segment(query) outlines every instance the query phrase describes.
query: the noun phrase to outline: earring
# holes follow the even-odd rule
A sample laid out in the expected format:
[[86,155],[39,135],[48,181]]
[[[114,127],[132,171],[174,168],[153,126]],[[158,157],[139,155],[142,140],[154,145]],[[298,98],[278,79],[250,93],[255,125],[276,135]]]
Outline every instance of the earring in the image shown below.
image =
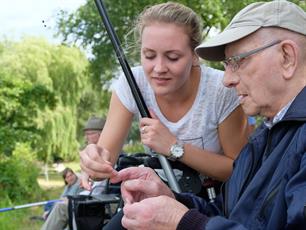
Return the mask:
[[199,59],[198,58],[194,58],[193,62],[192,67],[200,67]]
[[194,64],[192,64],[192,67],[200,67],[200,64],[198,63]]

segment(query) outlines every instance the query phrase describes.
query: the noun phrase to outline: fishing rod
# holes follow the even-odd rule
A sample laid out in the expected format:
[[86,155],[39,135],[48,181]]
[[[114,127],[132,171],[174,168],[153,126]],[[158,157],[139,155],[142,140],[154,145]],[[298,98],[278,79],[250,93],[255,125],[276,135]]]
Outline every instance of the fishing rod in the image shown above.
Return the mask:
[[[109,19],[103,0],[95,0],[95,3],[98,9],[98,10],[111,41],[115,51],[117,57],[122,68],[129,85],[137,106],[142,117],[146,117],[151,118],[149,111],[146,105],[139,89],[136,82],[130,67],[124,54],[117,36]],[[169,163],[165,157],[161,154],[157,154],[158,158],[166,176],[170,187],[173,191],[177,192],[181,192],[181,190],[174,175],[173,171]]]
[[15,210],[25,208],[36,206],[46,205],[58,202],[63,202],[63,200],[51,200],[47,201],[44,201],[32,203],[24,204],[25,205],[20,205],[12,207],[4,208],[0,208],[0,213],[3,212]]

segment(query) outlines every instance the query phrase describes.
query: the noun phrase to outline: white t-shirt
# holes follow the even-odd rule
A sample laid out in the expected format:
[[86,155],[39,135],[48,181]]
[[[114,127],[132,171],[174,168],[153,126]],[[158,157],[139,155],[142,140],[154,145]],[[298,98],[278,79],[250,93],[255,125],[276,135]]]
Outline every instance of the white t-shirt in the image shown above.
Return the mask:
[[[197,147],[221,154],[223,153],[219,140],[217,130],[219,125],[239,104],[238,97],[234,89],[224,87],[222,83],[223,76],[223,72],[203,65],[201,67],[201,79],[196,98],[190,110],[177,122],[171,122],[167,120],[159,109],[153,90],[146,78],[142,67],[140,66],[132,68],[132,71],[141,93],[148,108],[153,110],[163,124],[180,140],[186,143],[190,143]],[[131,112],[139,117],[140,115],[136,104],[125,76],[123,74],[112,84],[112,89],[115,91],[123,105]]]

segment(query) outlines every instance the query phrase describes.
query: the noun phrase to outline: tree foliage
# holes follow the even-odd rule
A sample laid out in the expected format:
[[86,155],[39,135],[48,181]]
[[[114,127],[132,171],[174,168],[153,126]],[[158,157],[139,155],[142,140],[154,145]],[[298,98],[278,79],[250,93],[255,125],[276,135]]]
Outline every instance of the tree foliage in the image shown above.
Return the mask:
[[33,119],[37,117],[41,110],[43,110],[47,107],[54,108],[56,102],[55,95],[43,85],[38,84],[34,85],[29,80],[24,80],[16,79],[14,75],[2,72],[0,75],[1,80],[0,81],[0,154],[4,153],[8,156],[14,149],[17,142],[28,142],[37,143],[39,136],[39,131]]
[[101,95],[107,98],[108,92],[97,86],[95,91],[90,81],[90,74],[88,70],[88,61],[84,53],[77,48],[63,45],[52,45],[40,38],[25,38],[19,42],[7,41],[0,41],[0,176],[0,186],[1,206],[6,206],[21,202],[31,202],[39,199],[41,190],[37,182],[37,178],[40,171],[37,164],[37,159],[49,162],[56,158],[67,160],[73,159],[78,157],[80,137],[83,125],[91,113],[103,113],[102,105],[107,102],[101,102]]
[[78,156],[78,152],[79,144],[77,138],[77,131],[83,124],[84,120],[88,118],[88,113],[99,112],[97,104],[97,95],[92,94],[92,102],[86,106],[84,103],[84,98],[88,98],[88,93],[93,90],[89,82],[88,61],[84,54],[78,48],[61,45],[50,45],[45,40],[33,38],[26,38],[20,42],[13,42],[5,41],[1,43],[0,65],[0,154],[5,153],[8,155],[12,153],[17,143],[29,143],[32,148],[38,155],[39,159],[46,161],[50,161],[52,156],[56,156],[65,159],[72,159]]

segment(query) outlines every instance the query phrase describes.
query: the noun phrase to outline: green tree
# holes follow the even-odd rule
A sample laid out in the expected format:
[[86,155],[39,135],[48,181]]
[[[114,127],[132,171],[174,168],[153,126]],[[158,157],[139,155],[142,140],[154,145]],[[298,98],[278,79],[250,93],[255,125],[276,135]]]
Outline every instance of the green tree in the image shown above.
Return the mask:
[[54,94],[43,85],[34,85],[27,80],[22,81],[22,80],[14,78],[14,76],[2,70],[0,74],[0,147],[0,155],[3,153],[10,155],[18,142],[24,143],[28,142],[35,143],[39,140],[39,130],[38,130],[34,119],[38,116],[39,112],[47,107],[53,108],[56,102]]
[[54,45],[48,44],[45,40],[33,38],[26,38],[20,42],[14,42],[4,41],[0,46],[0,83],[1,85],[0,92],[0,153],[10,154],[18,142],[24,143],[28,142],[34,151],[38,153],[39,158],[47,162],[52,160],[52,155],[66,159],[72,159],[78,157],[78,152],[79,144],[76,138],[77,131],[80,122],[83,122],[83,113],[89,113],[95,109],[88,106],[83,108],[84,104],[82,102],[83,98],[88,96],[88,92],[92,89],[89,80],[88,61],[85,55],[77,47],[68,47],[64,45]]
[[66,160],[78,158],[79,142],[77,138],[77,130],[93,111],[97,112],[102,111],[99,105],[101,104],[99,96],[106,92],[102,90],[95,92],[89,80],[88,61],[84,53],[77,48],[63,45],[51,45],[42,39],[34,38],[25,38],[19,42],[7,41],[0,41],[0,176],[0,186],[1,206],[6,206],[14,203],[38,200],[40,196],[40,189],[36,179],[40,171],[37,165],[37,158],[47,163],[52,161],[53,157],[60,157]]

